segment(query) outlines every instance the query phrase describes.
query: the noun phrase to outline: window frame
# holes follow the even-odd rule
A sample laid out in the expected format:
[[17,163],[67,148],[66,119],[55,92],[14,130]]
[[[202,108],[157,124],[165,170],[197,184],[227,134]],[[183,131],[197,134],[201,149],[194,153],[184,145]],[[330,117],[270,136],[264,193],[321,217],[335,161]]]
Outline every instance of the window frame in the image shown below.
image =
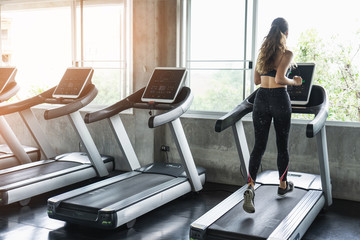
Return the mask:
[[[253,68],[256,51],[257,25],[257,18],[258,0],[251,0],[251,7],[248,0],[244,0],[245,7],[244,14],[244,54],[243,59],[235,61],[243,63],[243,68],[233,68],[228,70],[238,70],[243,71],[243,88],[242,99],[246,99],[246,87],[250,85],[250,92],[253,92],[255,86],[252,80],[254,75],[254,68]],[[185,67],[190,71],[195,69],[189,67],[190,62],[229,62],[234,60],[224,60],[220,61],[215,59],[211,60],[190,60],[191,38],[190,34],[191,32],[191,0],[177,0],[177,44],[176,48],[177,56],[177,67]],[[220,116],[224,114],[224,111],[188,110],[188,114],[202,118],[208,115],[211,119],[214,116]],[[249,39],[252,42],[250,54],[250,59],[248,60],[247,52]],[[248,12],[252,10],[252,18],[250,23],[249,22]],[[247,73],[250,69],[250,82],[247,81]],[[213,68],[204,68],[203,70],[217,70]],[[187,80],[186,85],[190,87],[190,83]],[[249,24],[250,24],[250,31],[249,30]]]

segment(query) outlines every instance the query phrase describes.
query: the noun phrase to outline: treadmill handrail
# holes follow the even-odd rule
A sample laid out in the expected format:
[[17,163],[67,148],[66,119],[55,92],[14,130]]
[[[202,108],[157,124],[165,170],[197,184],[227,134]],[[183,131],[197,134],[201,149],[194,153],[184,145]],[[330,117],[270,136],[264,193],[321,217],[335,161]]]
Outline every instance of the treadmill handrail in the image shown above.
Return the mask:
[[136,95],[140,95],[141,96],[143,91],[146,89],[144,87],[133,94],[120,101],[105,108],[89,113],[86,114],[84,118],[85,123],[91,123],[99,121],[105,119],[109,118],[125,110],[133,107],[133,99]]
[[20,89],[20,86],[15,82],[10,82],[1,93],[0,96],[0,102],[3,102],[8,100],[17,94],[17,93]]
[[[324,88],[317,85],[313,85],[309,102],[307,105],[303,106],[296,105],[292,105],[292,113],[315,114],[314,119],[310,121],[307,125],[306,130],[306,135],[309,139],[313,137],[324,127],[325,123],[328,116],[329,106],[329,102],[328,97]],[[250,95],[240,104],[231,111],[216,121],[215,128],[215,132],[220,132],[235,124],[238,121],[247,114],[253,111],[253,103],[258,89]],[[313,105],[310,104],[313,102],[320,102]]]
[[1,115],[7,115],[9,114],[23,111],[32,107],[38,105],[45,103],[54,104],[66,104],[63,106],[45,111],[44,115],[45,119],[51,119],[71,113],[76,111],[90,103],[97,95],[97,90],[94,84],[89,84],[83,92],[82,97],[75,99],[61,98],[57,98],[51,97],[56,87],[54,87],[40,94],[21,101],[0,106],[0,111]]
[[64,105],[53,109],[49,109],[44,112],[44,118],[47,120],[52,119],[72,113],[84,107],[93,101],[97,95],[98,91],[94,84],[90,84],[83,92],[82,96],[76,99],[59,98],[55,98],[59,104],[66,104]]
[[244,117],[244,116],[253,111],[253,103],[250,102],[249,99],[254,99],[258,90],[259,89],[257,89],[237,106],[231,111],[226,114],[216,121],[215,128],[215,132],[220,132],[224,130],[233,125]]
[[149,127],[152,128],[156,127],[171,121],[179,117],[190,107],[193,97],[190,88],[184,86],[179,93],[174,103],[170,104],[160,103],[150,103],[141,101],[141,97],[145,89],[145,87],[132,94],[126,98],[110,106],[100,110],[86,114],[84,120],[86,123],[90,123],[102,120],[113,116],[125,110],[132,108],[142,109],[159,110],[169,110],[168,112],[151,116],[149,119]]
[[172,121],[178,118],[186,112],[190,107],[194,98],[194,97],[190,89],[191,88],[183,88],[178,97],[177,98],[177,103],[173,104],[174,108],[167,112],[150,117],[149,120],[148,124],[150,128],[154,128],[160,126],[164,124]]
[[319,104],[313,106],[309,106],[309,104],[305,106],[297,107],[296,105],[292,106],[292,109],[293,113],[310,113],[315,114],[315,115],[314,119],[310,121],[307,125],[306,130],[306,135],[309,139],[317,135],[324,126],[329,113],[329,100],[326,91],[323,87],[317,85],[313,85],[313,87],[309,102],[310,102],[314,99],[311,99],[317,97],[323,98],[322,102]]
[[40,104],[45,103],[45,98],[44,96],[48,95],[48,91],[52,93],[55,88],[55,87],[51,89],[50,89],[43,93],[27,99],[17,102],[1,106],[0,107],[0,111],[1,115],[7,115],[9,114],[23,111],[32,107]]

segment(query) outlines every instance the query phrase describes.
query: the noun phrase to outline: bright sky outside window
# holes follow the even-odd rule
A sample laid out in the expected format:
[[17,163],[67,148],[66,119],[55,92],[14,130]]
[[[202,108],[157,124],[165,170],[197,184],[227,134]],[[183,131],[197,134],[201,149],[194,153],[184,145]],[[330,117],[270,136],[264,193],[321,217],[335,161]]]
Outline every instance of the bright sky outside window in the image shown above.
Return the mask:
[[[129,94],[131,89],[130,74],[131,62],[131,32],[128,28],[132,27],[131,22],[131,1],[127,0],[112,1],[84,1],[83,12],[78,0],[74,5],[73,1],[55,2],[42,2],[32,5],[28,2],[16,4],[2,5],[1,11],[1,29],[3,33],[1,42],[2,57],[4,66],[10,65],[18,67],[18,71],[16,79],[21,87],[20,96],[25,97],[34,95],[56,85],[61,78],[67,67],[74,65],[91,67],[95,68],[93,80],[100,92],[92,104],[106,105],[122,98]],[[76,11],[71,10],[76,5]],[[77,29],[74,37],[73,30]],[[75,22],[76,27],[72,26]]]

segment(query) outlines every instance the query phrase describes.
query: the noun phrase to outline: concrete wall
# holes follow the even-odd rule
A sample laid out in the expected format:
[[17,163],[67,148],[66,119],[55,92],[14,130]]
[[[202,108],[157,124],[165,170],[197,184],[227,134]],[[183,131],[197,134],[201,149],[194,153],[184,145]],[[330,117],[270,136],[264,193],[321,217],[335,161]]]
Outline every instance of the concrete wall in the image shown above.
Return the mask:
[[[144,87],[154,66],[175,66],[176,60],[176,0],[134,0],[134,71],[133,75],[134,91]],[[181,118],[196,164],[207,168],[207,181],[238,185],[242,185],[244,181],[240,173],[240,166],[231,128],[217,134],[214,129],[215,120],[194,118]],[[329,156],[334,197],[339,198],[360,201],[360,179],[358,175],[360,171],[360,126],[338,126],[329,124],[327,130]],[[120,115],[123,121],[141,164],[149,163],[154,161],[179,160],[168,126],[151,129],[147,128],[148,111],[135,110],[131,115]],[[298,123],[292,125],[290,144],[291,163],[290,170],[314,173],[318,173],[318,163],[315,139],[306,139],[305,134],[305,125]],[[43,120],[43,109],[34,109],[44,130],[48,133],[50,143],[58,153],[81,150],[79,140],[70,125],[66,117],[48,121]],[[101,153],[112,155],[117,159],[121,161],[121,154],[107,121],[103,121],[87,125]],[[17,114],[13,114],[6,117],[9,123],[23,144],[35,145],[34,141]],[[271,129],[268,146],[263,161],[263,169],[273,169],[276,165],[276,150],[274,133]],[[244,124],[250,150],[254,141],[251,121],[247,120]],[[162,144],[170,145],[170,151],[167,155],[159,151]],[[117,164],[118,168],[127,169],[127,164]]]
[[[207,181],[237,185],[242,185],[246,182],[240,172],[240,163],[234,139],[234,137],[231,127],[220,133],[214,132],[215,120],[190,118],[182,118],[182,122],[184,126],[186,135],[194,158],[197,164],[206,168],[207,172]],[[360,201],[360,180],[359,176],[360,170],[360,124],[353,124],[359,126],[339,126],[330,122],[326,125],[327,142],[329,158],[330,171],[334,198],[346,199]],[[305,172],[310,173],[319,174],[319,165],[316,138],[306,138],[306,122],[296,121],[291,126],[289,151],[290,153],[290,162],[289,171]],[[275,139],[275,133],[273,127],[271,127],[267,148],[262,161],[262,170],[277,170],[276,163],[277,153]],[[244,122],[244,125],[249,151],[251,151],[254,143],[253,128],[251,120],[247,118]],[[167,129],[163,144],[170,145],[170,151],[169,155],[170,161],[180,161],[171,138],[171,133]]]
[[[134,0],[133,7],[133,45],[134,49],[133,54],[134,63],[133,68],[133,78],[134,90],[139,90],[145,86],[155,66],[156,67],[172,67],[176,65],[176,0]],[[143,163],[149,163],[153,161],[156,154],[156,162],[158,158],[158,151],[154,152],[158,147],[157,139],[161,138],[162,134],[163,128],[153,129],[147,127],[148,116],[149,117],[148,111],[142,110],[134,110],[135,132],[135,149],[138,155],[139,160]]]

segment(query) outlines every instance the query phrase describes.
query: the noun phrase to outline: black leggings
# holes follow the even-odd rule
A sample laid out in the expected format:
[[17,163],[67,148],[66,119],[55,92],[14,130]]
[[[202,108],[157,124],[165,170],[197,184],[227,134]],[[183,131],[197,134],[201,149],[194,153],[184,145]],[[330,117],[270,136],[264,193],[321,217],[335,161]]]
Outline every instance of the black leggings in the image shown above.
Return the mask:
[[277,165],[279,173],[279,177],[281,181],[287,181],[287,173],[289,160],[288,145],[288,139],[291,122],[291,105],[289,96],[286,88],[280,88],[261,88],[259,89],[255,98],[253,110],[253,122],[255,133],[255,144],[252,152],[250,156],[249,169],[249,182],[254,181],[255,183],[257,173],[261,162],[262,157],[265,151],[269,133],[270,126],[273,118],[276,135],[276,141],[278,153],[277,160]]

